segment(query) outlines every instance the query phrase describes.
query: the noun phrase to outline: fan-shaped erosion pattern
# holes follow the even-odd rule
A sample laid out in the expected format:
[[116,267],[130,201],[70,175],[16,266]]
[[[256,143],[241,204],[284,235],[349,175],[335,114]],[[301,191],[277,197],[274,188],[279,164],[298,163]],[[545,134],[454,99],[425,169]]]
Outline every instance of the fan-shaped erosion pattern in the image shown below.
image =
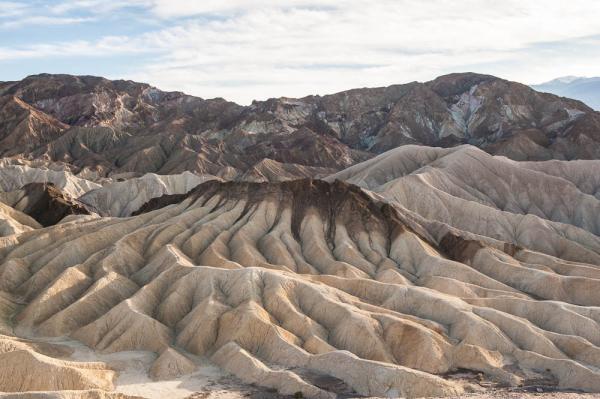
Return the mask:
[[[518,259],[522,247],[469,241],[451,232],[438,241],[410,217],[355,186],[338,181],[330,183],[308,179],[274,184],[208,181],[191,191],[181,202],[129,218],[106,218],[28,231],[3,242],[0,251],[0,294],[20,305],[4,315],[17,335],[76,338],[101,354],[132,350],[154,351],[158,356],[151,371],[156,378],[192,372],[189,355],[203,356],[246,382],[278,390],[282,394],[302,393],[305,397],[328,398],[336,394],[313,384],[304,371],[327,375],[342,381],[360,396],[450,396],[475,389],[465,381],[443,377],[462,368],[479,372],[498,384],[513,386],[544,377],[559,387],[594,392],[600,391],[600,271],[592,265],[567,262],[543,254],[546,260],[581,272],[566,274]],[[96,363],[79,367],[34,352],[15,348],[0,354],[24,359],[38,370],[61,370],[73,384],[59,389],[111,389],[111,374]],[[16,380],[15,390],[58,389],[25,385],[26,378],[0,368],[0,391]]]

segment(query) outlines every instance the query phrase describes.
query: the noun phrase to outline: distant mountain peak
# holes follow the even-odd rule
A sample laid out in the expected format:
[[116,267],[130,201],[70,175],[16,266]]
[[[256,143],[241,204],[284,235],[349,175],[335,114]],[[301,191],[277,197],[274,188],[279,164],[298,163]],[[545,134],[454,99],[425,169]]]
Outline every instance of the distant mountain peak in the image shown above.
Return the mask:
[[585,77],[569,75],[561,77],[559,77],[549,81],[542,83],[538,85],[553,84],[569,84],[575,81],[582,79],[586,79]]
[[530,86],[536,90],[576,99],[582,101],[591,107],[597,110],[600,110],[600,77],[589,77],[565,76],[551,80],[547,82]]

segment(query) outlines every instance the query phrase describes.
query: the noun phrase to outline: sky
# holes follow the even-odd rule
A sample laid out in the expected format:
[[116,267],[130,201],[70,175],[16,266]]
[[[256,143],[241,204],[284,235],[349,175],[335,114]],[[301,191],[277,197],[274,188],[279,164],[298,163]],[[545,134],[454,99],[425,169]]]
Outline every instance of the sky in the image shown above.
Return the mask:
[[222,97],[243,104],[272,97],[299,97],[311,94],[326,94],[357,87],[372,87],[417,81],[426,81],[447,73],[469,71],[489,74],[529,84],[539,83],[562,76],[600,76],[600,0],[297,0],[50,0],[0,1],[0,81],[18,80],[36,73],[61,73],[104,76],[111,79],[128,79],[149,83],[163,90],[176,90],[206,98]]

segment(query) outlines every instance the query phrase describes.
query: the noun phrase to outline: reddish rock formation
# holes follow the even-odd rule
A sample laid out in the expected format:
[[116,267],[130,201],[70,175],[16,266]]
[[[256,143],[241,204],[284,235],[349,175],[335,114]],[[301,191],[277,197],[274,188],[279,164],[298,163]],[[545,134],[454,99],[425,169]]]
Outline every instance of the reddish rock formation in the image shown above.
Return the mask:
[[164,92],[145,84],[86,76],[52,75],[35,75],[18,82],[0,83],[0,155],[42,159],[65,162],[75,171],[87,167],[104,175],[124,172],[171,174],[186,170],[217,175],[226,167],[232,175],[241,175],[265,158],[288,164],[341,169],[400,145],[417,144],[446,147],[464,143],[473,144],[493,154],[500,154],[518,160],[575,159],[600,159],[600,114],[578,101],[536,92],[527,86],[486,75],[467,73],[446,75],[426,83],[412,83],[381,88],[356,89],[325,96],[310,96],[300,99],[281,98],[255,102],[246,107],[220,99],[207,100],[177,92]]

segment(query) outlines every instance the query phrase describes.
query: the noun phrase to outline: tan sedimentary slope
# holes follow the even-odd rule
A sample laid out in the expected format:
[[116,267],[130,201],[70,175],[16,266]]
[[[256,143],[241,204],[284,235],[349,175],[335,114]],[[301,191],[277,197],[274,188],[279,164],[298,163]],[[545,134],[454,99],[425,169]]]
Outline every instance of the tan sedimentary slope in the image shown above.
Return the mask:
[[27,165],[16,164],[17,160],[4,159],[0,159],[0,191],[12,191],[17,190],[30,183],[50,183],[69,195],[74,198],[79,197],[89,191],[101,187],[101,185],[91,181],[75,176],[67,170],[53,170],[43,167],[31,167]]
[[578,189],[584,193],[592,195],[600,200],[600,162],[592,160],[575,160],[567,162],[563,161],[553,160],[552,161],[536,162],[520,162],[519,165],[526,168],[565,179],[576,185]]
[[[0,392],[47,391],[78,390],[87,390],[94,389],[109,390],[113,389],[113,381],[116,375],[114,371],[109,369],[102,363],[86,363],[61,360],[55,357],[65,357],[69,353],[62,348],[49,345],[39,345],[29,341],[17,339],[6,335],[0,335]],[[6,297],[0,299],[6,301]]]
[[[244,381],[276,389],[283,394],[302,392],[305,397],[332,397],[332,393],[314,385],[302,370],[334,376],[363,396],[453,396],[471,388],[467,383],[445,379],[439,376],[457,369],[473,369],[496,381],[512,385],[543,377],[563,388],[600,392],[600,271],[597,266],[564,261],[496,241],[493,247],[446,233],[439,241],[416,223],[414,217],[375,200],[353,185],[304,180],[274,184],[226,183],[210,181],[196,188],[183,202],[127,219],[108,219],[66,224],[21,234],[0,247],[0,290],[26,305],[12,318],[16,333],[37,336],[72,336],[100,352],[151,350],[160,355],[151,369],[157,379],[191,370],[185,352],[206,357]],[[532,257],[530,264],[521,258]]]
[[[17,395],[17,397],[49,397],[64,398],[79,397],[100,398],[109,397],[93,392],[82,392],[82,390],[112,390],[116,373],[103,363],[85,363],[63,360],[72,351],[64,346],[47,343],[39,343],[26,339],[15,338],[11,318],[23,308],[23,303],[16,297],[4,291],[0,291],[0,397],[4,397],[3,392],[13,393],[37,391],[39,393],[26,396]],[[57,392],[54,394],[50,391],[64,391],[73,390],[79,391],[80,396],[73,394]]]
[[109,392],[101,390],[62,390],[60,391],[45,391],[16,393],[5,393],[7,394],[0,393],[0,398],[13,399],[143,399],[142,397],[127,395],[115,392]]
[[39,223],[29,216],[5,204],[0,202],[0,237],[4,237],[42,227]]
[[429,147],[405,146],[387,152],[373,159],[349,168],[326,179],[330,180],[339,179],[370,189],[396,204],[420,215],[429,232],[440,240],[450,227],[481,236],[510,243],[568,260],[600,264],[600,201],[597,197],[600,161],[574,161],[518,162],[490,155],[472,146],[464,146],[446,149]]
[[176,175],[158,175],[150,173],[141,177],[110,183],[102,187],[89,191],[78,199],[104,215],[113,216],[128,216],[139,208],[151,199],[164,195],[183,194],[188,192],[202,182],[212,179],[218,179],[214,176],[208,175],[199,175],[190,172],[186,172]]
[[235,180],[251,182],[279,182],[288,180],[292,180],[304,178],[323,178],[337,171],[338,170],[332,168],[316,167],[302,165],[290,163],[283,163],[265,158],[253,166]]

